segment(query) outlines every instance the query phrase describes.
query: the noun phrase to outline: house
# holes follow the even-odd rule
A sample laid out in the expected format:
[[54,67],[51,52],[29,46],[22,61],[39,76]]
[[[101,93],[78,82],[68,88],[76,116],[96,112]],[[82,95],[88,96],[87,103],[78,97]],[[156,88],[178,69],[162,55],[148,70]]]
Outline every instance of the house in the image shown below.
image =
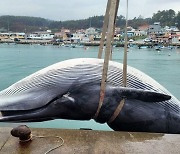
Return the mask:
[[121,28],[119,27],[115,27],[115,31],[114,34],[116,35],[120,34]]
[[171,40],[172,38],[172,43],[180,43],[180,31],[175,31],[177,32],[172,32],[170,36]]
[[165,26],[164,29],[165,32],[178,32],[179,30],[176,26],[172,26],[168,27],[170,26]]
[[114,41],[120,41],[120,40],[122,37],[122,35],[120,34],[114,34]]
[[[91,27],[85,30],[85,35],[87,37],[86,39],[83,40],[88,40],[89,39],[89,42],[91,42],[94,41],[95,38],[95,39],[97,34],[98,34],[97,30],[95,28]],[[87,39],[87,38],[89,38]]]
[[65,29],[63,28],[59,31],[61,32],[56,32],[54,37],[64,41],[66,41],[70,39],[72,37],[71,32],[69,29]]
[[161,25],[160,27],[160,22],[156,22],[152,25],[150,25],[147,31],[147,33],[149,36],[157,34],[162,34],[163,32]]
[[78,43],[80,43],[85,36],[86,35],[80,32],[76,33],[73,33],[71,38],[71,42]]
[[178,32],[180,30],[175,26],[170,26],[170,30],[174,32]]
[[135,29],[133,27],[129,26],[128,28],[127,26],[127,36],[129,37],[133,37],[135,34]]
[[143,36],[147,35],[147,32],[146,31],[136,30],[134,32],[135,37],[136,36]]
[[86,28],[85,34],[89,36],[92,35],[96,35],[97,33],[95,28],[91,27],[87,29]]
[[10,38],[10,33],[0,33],[0,39],[6,39]]
[[82,38],[81,43],[84,43],[91,42],[90,38],[85,36],[85,37]]
[[11,32],[9,33],[0,33],[0,39],[9,39],[9,38],[13,40],[14,40],[14,38],[20,39],[24,39],[25,37],[25,33],[15,33]]
[[21,33],[16,33],[15,38],[20,39],[25,39],[25,33],[23,32]]
[[135,34],[133,35],[138,36],[146,36],[147,35],[147,31],[149,27],[149,25],[141,25],[143,26],[139,26],[137,30],[135,30]]

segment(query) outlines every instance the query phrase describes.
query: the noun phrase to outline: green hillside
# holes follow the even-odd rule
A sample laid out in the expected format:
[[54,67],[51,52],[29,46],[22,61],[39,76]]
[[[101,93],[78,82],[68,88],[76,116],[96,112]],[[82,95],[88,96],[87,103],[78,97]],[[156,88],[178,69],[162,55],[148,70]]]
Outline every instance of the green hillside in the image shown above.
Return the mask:
[[[105,16],[97,16],[91,17],[87,19],[78,20],[60,21],[55,21],[42,18],[38,17],[18,16],[0,16],[0,30],[18,32],[29,32],[43,30],[50,29],[54,31],[59,31],[62,27],[70,29],[85,29],[91,26],[97,28],[102,28],[104,17]],[[160,22],[162,26],[172,26],[177,25],[180,29],[180,12],[177,13],[173,10],[172,9],[168,10],[158,11],[159,12],[153,14],[152,18],[143,18],[142,16],[129,20],[129,26],[131,26],[135,28],[142,25],[151,24],[155,22]],[[121,15],[117,17],[116,24],[119,27],[123,28],[125,24],[125,17]]]

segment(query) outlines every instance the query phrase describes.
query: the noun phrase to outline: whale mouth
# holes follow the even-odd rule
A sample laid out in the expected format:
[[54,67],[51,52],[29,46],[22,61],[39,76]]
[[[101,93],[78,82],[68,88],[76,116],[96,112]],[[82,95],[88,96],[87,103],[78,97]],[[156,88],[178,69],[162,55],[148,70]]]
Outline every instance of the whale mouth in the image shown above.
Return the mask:
[[[40,106],[35,106],[35,108],[30,107],[32,108],[27,107],[25,102],[29,101],[28,100],[28,98],[23,99],[21,103],[9,106],[1,106],[0,109],[0,122],[17,122],[15,123],[22,122],[40,122],[50,120],[54,120],[57,115],[56,116],[57,107],[56,109],[54,105],[53,107],[53,103],[57,100],[60,99],[63,95],[63,94],[55,97],[48,101],[43,105],[39,107]],[[41,102],[41,99],[37,100],[37,102]]]
[[36,109],[28,110],[12,110],[0,111],[1,115],[0,113],[0,122],[39,122],[44,121],[51,120],[55,119],[51,116],[49,116],[52,112],[48,107],[47,105]]

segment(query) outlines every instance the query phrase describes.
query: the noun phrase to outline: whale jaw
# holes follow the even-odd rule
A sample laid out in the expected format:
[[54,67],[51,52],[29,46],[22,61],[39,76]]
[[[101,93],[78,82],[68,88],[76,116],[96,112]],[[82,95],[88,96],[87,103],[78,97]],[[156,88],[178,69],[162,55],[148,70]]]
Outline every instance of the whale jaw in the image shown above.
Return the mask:
[[45,108],[33,109],[35,110],[19,111],[1,111],[0,114],[0,122],[17,122],[15,123],[20,122],[39,122],[43,121],[52,120],[54,119],[53,116],[50,116],[50,111],[49,109],[44,107]]

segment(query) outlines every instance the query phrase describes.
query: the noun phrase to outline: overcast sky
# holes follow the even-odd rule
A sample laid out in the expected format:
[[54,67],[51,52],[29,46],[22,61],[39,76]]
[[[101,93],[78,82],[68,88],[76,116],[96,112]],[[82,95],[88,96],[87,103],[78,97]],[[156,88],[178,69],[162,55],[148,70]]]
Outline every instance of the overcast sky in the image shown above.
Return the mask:
[[[96,15],[104,15],[107,2],[107,0],[0,0],[0,16],[3,15],[7,15],[28,16],[43,17],[43,18],[55,20],[62,20],[83,19]],[[159,10],[165,10],[172,9],[176,11],[176,12],[180,11],[180,0],[129,0],[129,18],[139,17],[137,16],[141,15],[144,17],[152,17],[153,13],[155,13]],[[124,15],[125,17],[126,5],[126,0],[120,0],[120,5],[118,15]]]

